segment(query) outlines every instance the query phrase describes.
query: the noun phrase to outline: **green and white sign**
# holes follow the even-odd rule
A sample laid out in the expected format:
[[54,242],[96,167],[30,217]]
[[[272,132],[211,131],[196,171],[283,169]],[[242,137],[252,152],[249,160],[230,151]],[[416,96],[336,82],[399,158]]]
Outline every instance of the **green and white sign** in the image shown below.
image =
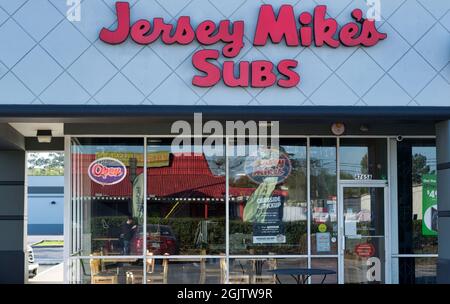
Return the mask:
[[422,234],[426,236],[436,236],[437,234],[438,226],[437,194],[436,175],[432,174],[427,174],[422,176]]
[[141,173],[134,179],[133,184],[132,205],[132,216],[138,220],[138,224],[142,225],[143,223],[143,219],[144,205],[143,207],[144,199],[144,175],[145,174]]
[[266,177],[250,197],[244,209],[244,214],[243,218],[245,222],[253,222],[253,244],[267,244],[286,243],[285,227],[282,220],[283,218],[283,213],[284,197],[282,196],[273,194],[277,184],[277,177]]

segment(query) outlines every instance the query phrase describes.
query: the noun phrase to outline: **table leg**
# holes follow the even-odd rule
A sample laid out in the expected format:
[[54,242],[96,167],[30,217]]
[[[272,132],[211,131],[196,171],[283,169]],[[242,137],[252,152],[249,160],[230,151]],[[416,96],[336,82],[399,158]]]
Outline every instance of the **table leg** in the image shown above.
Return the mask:
[[245,274],[245,270],[240,260],[238,260],[238,262],[241,268],[242,272],[242,274]]
[[282,284],[277,274],[276,276],[275,274],[276,280],[278,283],[278,284]]
[[306,284],[307,280],[309,279],[310,275],[305,275],[303,276],[302,277],[302,284]]
[[327,276],[327,274],[325,274],[321,282],[321,284],[323,284]]
[[296,275],[291,275],[295,280],[297,284],[300,284],[300,275],[294,276]]

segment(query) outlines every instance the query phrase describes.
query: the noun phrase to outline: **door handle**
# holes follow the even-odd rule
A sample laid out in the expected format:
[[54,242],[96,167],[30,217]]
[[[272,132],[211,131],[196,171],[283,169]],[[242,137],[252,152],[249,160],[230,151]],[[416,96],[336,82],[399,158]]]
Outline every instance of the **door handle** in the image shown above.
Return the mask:
[[341,246],[341,253],[343,254],[345,251],[345,233],[343,228],[341,228],[341,240],[340,238]]

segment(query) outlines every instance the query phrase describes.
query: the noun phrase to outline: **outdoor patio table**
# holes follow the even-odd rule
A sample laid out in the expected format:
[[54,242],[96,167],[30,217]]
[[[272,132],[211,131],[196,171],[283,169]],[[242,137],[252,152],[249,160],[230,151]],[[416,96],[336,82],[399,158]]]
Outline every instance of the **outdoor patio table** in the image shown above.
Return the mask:
[[270,270],[268,271],[274,274],[275,274],[277,282],[281,285],[281,282],[279,278],[280,275],[289,275],[295,279],[297,283],[298,284],[303,283],[301,284],[305,284],[308,278],[314,275],[322,275],[323,277],[321,284],[323,284],[325,280],[327,275],[336,274],[336,272],[332,270],[325,269],[307,268],[287,268],[285,269],[280,269]]

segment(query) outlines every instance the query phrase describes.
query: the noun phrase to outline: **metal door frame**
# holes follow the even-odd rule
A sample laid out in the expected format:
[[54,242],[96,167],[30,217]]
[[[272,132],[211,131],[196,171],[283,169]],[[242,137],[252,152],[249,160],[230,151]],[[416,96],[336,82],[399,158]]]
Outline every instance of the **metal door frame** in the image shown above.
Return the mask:
[[344,284],[344,245],[345,240],[344,235],[344,215],[343,200],[344,188],[384,188],[384,234],[385,240],[384,244],[385,258],[384,269],[385,267],[384,284],[391,284],[390,267],[391,263],[390,244],[390,206],[388,182],[385,180],[346,180],[339,182],[338,197],[338,240],[338,280],[339,284]]

